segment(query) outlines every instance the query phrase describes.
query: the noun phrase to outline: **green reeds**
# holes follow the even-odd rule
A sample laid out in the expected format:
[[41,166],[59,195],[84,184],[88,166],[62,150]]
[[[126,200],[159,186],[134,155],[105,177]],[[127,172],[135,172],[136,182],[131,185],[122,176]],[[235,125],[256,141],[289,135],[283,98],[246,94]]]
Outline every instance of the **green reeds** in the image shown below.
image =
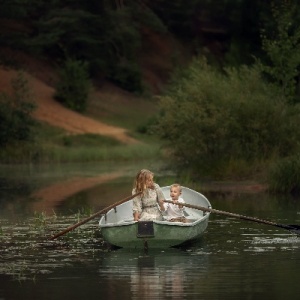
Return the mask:
[[269,180],[269,188],[271,192],[278,192],[285,193],[300,194],[300,155],[296,155],[294,156],[288,157],[281,160],[272,165],[269,171],[268,182]]
[[160,146],[153,142],[149,143],[142,143],[127,145],[121,143],[111,138],[99,136],[100,135],[85,135],[63,136],[61,135],[56,137],[50,137],[49,140],[41,140],[37,141],[33,144],[20,144],[0,149],[0,162],[5,163],[50,163],[79,162],[115,161],[124,161],[157,158],[162,158],[162,152]]
[[124,161],[146,159],[153,158],[157,158],[161,157],[160,148],[154,145],[124,145],[120,146],[110,147],[105,146],[101,147],[83,147],[83,146],[72,148],[57,147],[47,148],[43,149],[39,162],[82,162],[105,161]]

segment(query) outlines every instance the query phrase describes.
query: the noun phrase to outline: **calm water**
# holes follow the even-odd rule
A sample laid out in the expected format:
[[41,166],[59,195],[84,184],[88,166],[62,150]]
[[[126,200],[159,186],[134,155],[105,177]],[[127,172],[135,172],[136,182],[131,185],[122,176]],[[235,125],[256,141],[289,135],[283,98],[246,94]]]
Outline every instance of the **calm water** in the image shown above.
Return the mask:
[[[68,234],[53,241],[47,240],[52,233],[60,231],[86,217],[87,210],[91,208],[95,212],[130,195],[132,179],[137,170],[131,166],[116,167],[112,165],[75,166],[32,168],[25,167],[13,168],[2,167],[0,177],[0,300],[33,299],[207,299],[299,299],[300,238],[287,231],[276,227],[223,216],[211,215],[209,225],[204,235],[199,241],[178,249],[150,250],[146,253],[121,249],[110,251],[103,242],[97,227],[97,219],[89,222]],[[288,197],[273,197],[263,194],[241,194],[221,195],[212,193],[207,196],[215,209],[267,219],[286,224],[300,224],[300,200]],[[84,183],[87,178],[97,178],[120,170],[124,171],[123,175],[112,180],[92,185],[87,189],[78,191],[74,194],[66,193],[58,183],[67,188],[75,177]],[[163,182],[164,174],[154,165],[150,168],[158,174],[157,183]],[[50,193],[46,201],[42,198],[33,197],[41,190]],[[46,215],[43,208],[48,211]]]

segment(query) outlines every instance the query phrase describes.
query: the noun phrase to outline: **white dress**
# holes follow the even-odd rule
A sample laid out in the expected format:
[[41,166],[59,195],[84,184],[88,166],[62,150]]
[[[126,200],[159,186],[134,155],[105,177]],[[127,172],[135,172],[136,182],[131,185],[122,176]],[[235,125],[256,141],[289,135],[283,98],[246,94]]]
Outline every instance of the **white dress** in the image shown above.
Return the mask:
[[[144,194],[145,195],[139,195],[134,198],[133,199],[133,213],[137,212],[142,215],[140,215],[140,221],[158,220],[162,220],[162,214],[159,208],[158,204],[158,200],[165,200],[165,198],[161,189],[159,185],[155,183],[154,184],[154,189],[147,189]],[[135,189],[133,189],[132,194],[135,194]]]

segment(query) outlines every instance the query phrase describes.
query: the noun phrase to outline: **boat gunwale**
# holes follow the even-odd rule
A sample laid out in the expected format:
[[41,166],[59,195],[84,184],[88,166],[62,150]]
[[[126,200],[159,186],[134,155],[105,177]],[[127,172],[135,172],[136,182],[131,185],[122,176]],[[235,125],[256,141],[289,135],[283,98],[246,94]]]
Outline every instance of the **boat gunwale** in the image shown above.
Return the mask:
[[[200,218],[195,219],[195,221],[191,222],[185,222],[187,223],[181,222],[173,222],[165,220],[153,220],[153,223],[160,225],[173,226],[177,226],[190,227],[194,226],[203,221],[207,218],[209,218],[210,213],[207,213],[207,214],[203,216]],[[119,222],[103,224],[102,223],[101,225],[99,221],[99,226],[101,228],[106,228],[120,226],[126,226],[135,224],[139,222],[139,221],[121,221]]]

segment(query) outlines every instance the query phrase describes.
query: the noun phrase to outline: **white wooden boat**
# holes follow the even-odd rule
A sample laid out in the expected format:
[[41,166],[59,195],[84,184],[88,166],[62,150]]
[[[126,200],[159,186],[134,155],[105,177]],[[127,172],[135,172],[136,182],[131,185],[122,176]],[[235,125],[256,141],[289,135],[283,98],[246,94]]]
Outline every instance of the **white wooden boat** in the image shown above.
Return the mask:
[[[110,245],[125,248],[166,248],[176,246],[195,239],[199,238],[207,228],[210,212],[204,212],[193,208],[185,207],[185,215],[188,221],[187,223],[177,222],[170,222],[166,220],[158,221],[159,220],[139,222],[133,220],[132,205],[132,199],[111,209],[104,215],[100,218],[99,225],[101,229],[101,233],[105,241]],[[200,206],[211,209],[211,205],[208,199],[200,193],[186,187],[182,187],[182,197],[188,204]],[[161,189],[168,200],[170,187],[166,186]]]

